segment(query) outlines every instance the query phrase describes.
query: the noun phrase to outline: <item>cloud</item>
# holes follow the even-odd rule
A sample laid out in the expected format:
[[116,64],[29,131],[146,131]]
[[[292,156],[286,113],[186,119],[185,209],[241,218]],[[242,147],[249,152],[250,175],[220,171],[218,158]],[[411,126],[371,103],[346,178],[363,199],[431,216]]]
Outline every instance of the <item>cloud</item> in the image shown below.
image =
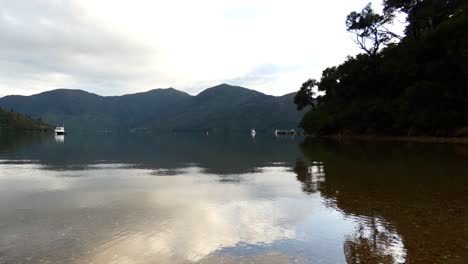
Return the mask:
[[61,87],[83,89],[103,95],[113,95],[171,86],[193,93],[222,82],[230,82],[271,94],[279,95],[296,90],[305,79],[312,77],[318,78],[325,67],[341,62],[345,57],[358,51],[345,29],[344,22],[347,13],[362,8],[368,0],[314,2],[298,0],[290,1],[217,1],[213,0],[185,1],[177,0],[173,1],[69,0],[30,1],[26,0],[2,0],[0,8],[0,94],[30,94]]
[[76,86],[91,89],[105,93],[108,88],[119,86],[119,82],[129,81],[144,77],[145,71],[144,67],[137,70],[138,65],[148,65],[149,59],[145,53],[152,52],[151,48],[142,43],[127,39],[123,36],[106,29],[92,20],[88,20],[83,10],[74,4],[61,1],[15,1],[5,1],[1,8],[0,25],[1,38],[0,45],[0,68],[5,69],[1,77],[1,89],[12,89],[21,93],[23,89],[31,91],[54,88],[54,86]]

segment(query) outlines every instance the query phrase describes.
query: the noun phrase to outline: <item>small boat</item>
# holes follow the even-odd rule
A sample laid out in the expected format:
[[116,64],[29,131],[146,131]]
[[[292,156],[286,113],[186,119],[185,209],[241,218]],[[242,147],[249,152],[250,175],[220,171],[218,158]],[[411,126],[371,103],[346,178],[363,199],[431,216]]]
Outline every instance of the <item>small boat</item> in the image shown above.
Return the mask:
[[251,129],[251,135],[254,136],[256,135],[256,133],[255,129]]
[[66,133],[64,126],[56,126],[55,130],[54,131],[56,135],[65,135]]
[[289,130],[275,130],[274,133],[276,136],[281,135],[295,135],[296,133],[297,132],[293,129]]

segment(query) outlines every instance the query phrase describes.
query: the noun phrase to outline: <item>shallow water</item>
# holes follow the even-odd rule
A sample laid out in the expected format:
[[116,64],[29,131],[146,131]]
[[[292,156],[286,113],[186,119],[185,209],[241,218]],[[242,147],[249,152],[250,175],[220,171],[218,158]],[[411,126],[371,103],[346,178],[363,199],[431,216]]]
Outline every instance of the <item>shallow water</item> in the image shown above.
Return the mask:
[[259,133],[254,139],[248,135],[212,135],[184,134],[162,135],[89,135],[1,137],[0,145],[0,263],[466,263],[468,259],[468,152],[467,146],[428,144],[389,144],[318,142],[302,142],[302,138],[280,137]]

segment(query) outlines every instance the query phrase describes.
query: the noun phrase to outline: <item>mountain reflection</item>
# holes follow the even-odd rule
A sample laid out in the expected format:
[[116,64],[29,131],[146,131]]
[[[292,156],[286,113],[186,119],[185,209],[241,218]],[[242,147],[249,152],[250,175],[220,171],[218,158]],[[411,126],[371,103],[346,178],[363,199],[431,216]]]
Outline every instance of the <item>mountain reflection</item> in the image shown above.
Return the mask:
[[19,147],[13,148],[11,142],[23,142],[24,138],[15,138],[0,143],[0,157],[36,160],[49,169],[81,169],[88,164],[111,163],[129,164],[134,167],[152,169],[160,171],[164,170],[169,174],[181,168],[195,166],[202,168],[207,173],[222,175],[239,174],[258,171],[260,167],[291,164],[302,155],[297,147],[299,139],[285,138],[275,138],[273,134],[260,134],[253,140],[249,134],[215,134],[207,136],[202,134],[190,133],[178,133],[180,134],[131,135],[66,135],[64,139],[51,137],[41,138],[41,144],[23,144]]
[[59,263],[155,263],[321,263],[463,263],[468,257],[466,249],[468,238],[468,168],[466,147],[449,145],[390,144],[382,143],[342,143],[279,138],[259,133],[253,140],[249,134],[243,135],[67,135],[64,141],[52,137],[21,137],[0,141],[0,262],[17,263],[19,256],[28,255],[32,263],[44,260]]

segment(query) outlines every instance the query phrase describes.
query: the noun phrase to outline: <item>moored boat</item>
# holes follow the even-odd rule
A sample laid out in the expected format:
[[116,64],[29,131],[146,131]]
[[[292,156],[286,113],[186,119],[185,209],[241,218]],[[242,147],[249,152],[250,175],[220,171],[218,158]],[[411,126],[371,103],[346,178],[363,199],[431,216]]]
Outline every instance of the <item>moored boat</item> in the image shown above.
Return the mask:
[[297,132],[293,129],[289,130],[278,130],[278,129],[274,131],[274,133],[276,136],[281,135],[295,135],[296,133]]
[[256,135],[256,133],[255,129],[251,129],[251,135],[254,136]]
[[65,135],[66,133],[64,126],[56,126],[55,130],[54,131],[56,135]]

